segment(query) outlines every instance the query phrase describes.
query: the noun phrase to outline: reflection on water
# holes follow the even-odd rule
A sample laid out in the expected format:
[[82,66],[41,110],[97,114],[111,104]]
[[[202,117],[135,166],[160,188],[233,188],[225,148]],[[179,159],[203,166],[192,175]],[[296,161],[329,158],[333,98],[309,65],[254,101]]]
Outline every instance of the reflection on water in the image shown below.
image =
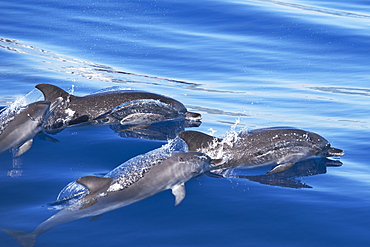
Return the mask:
[[164,121],[147,125],[127,125],[113,124],[109,127],[115,132],[122,138],[134,138],[152,140],[167,140],[175,138],[177,134],[189,127],[199,127],[202,123],[199,121],[191,121],[183,119],[176,119],[174,120]]
[[304,177],[322,174],[325,174],[327,171],[326,167],[335,166],[340,166],[343,164],[337,160],[332,160],[325,158],[315,158],[296,163],[293,167],[283,172],[275,174],[269,175],[238,175],[241,170],[230,171],[228,177],[231,178],[239,178],[246,179],[267,185],[284,187],[295,188],[312,188],[311,186],[301,182],[299,178]]

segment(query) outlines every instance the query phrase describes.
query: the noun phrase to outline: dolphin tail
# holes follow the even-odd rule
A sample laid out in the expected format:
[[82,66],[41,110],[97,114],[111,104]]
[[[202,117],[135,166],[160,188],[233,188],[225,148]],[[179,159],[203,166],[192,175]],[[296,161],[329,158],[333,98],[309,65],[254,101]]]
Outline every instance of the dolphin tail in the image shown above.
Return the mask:
[[15,239],[21,246],[26,247],[32,247],[35,245],[36,239],[38,235],[34,233],[30,233],[18,230],[8,229],[0,229],[2,231],[3,231]]

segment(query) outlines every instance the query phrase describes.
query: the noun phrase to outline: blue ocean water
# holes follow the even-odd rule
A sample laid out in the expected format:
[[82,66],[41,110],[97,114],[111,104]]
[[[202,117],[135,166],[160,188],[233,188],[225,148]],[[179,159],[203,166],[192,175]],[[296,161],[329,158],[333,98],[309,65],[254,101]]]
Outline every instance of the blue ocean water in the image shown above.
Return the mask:
[[[93,222],[86,218],[60,225],[39,236],[35,246],[328,246],[369,246],[370,169],[368,163],[369,154],[370,38],[370,10],[367,1],[320,1],[266,0],[142,1],[16,1],[0,1],[0,73],[1,77],[0,106],[7,106],[31,91],[35,94],[34,86],[39,83],[51,83],[77,95],[86,95],[109,87],[138,89],[166,95],[181,101],[191,111],[202,113],[202,125],[192,129],[222,137],[232,128],[249,129],[277,126],[290,126],[309,130],[320,134],[347,154],[339,159],[344,165],[337,167],[326,166],[324,161],[316,159],[296,165],[288,175],[274,179],[263,177],[218,179],[206,176],[197,177],[186,183],[187,193],[185,200],[175,208],[173,196],[167,191],[126,207],[109,212]],[[59,142],[50,142],[37,137],[31,150],[15,159],[10,152],[0,153],[0,228],[15,229],[30,232],[57,211],[50,211],[47,204],[53,202],[62,188],[79,177],[106,173],[130,158],[157,148],[167,142],[121,137],[107,126],[80,125],[68,128],[53,136]],[[20,246],[10,236],[0,231],[0,246]],[[244,175],[263,175],[270,167],[236,171]],[[293,188],[292,184],[304,184],[312,188]]]

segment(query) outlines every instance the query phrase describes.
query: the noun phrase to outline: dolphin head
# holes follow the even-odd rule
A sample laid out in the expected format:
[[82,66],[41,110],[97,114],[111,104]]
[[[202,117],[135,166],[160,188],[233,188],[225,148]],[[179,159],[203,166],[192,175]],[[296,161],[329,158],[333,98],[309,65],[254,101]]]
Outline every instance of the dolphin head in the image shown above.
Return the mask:
[[340,157],[344,155],[344,151],[340,149],[331,147],[331,144],[329,143],[327,143],[325,147],[325,148],[322,149],[321,152],[319,152],[318,156],[325,157]]
[[188,176],[192,177],[196,176],[206,169],[208,169],[211,159],[209,156],[203,153],[199,152],[189,151],[191,152],[181,152],[173,154],[167,161],[168,162],[172,162],[177,164],[179,165],[175,167],[179,172],[183,173],[185,177],[189,177]]
[[30,104],[24,111],[24,117],[27,118],[36,125],[39,126],[41,126],[44,121],[44,120],[48,113],[50,108],[51,102],[47,101],[40,101]]
[[[34,133],[35,131],[39,131],[49,111],[51,103],[50,101],[39,101],[30,104],[24,107],[20,108],[13,112],[11,112],[2,118],[6,120],[2,124],[2,130],[1,132],[2,140],[3,142],[6,136],[11,135],[17,130],[23,134],[27,135],[27,133]],[[19,135],[19,133],[16,134]]]
[[16,156],[19,156],[28,150],[31,146],[33,137],[42,130],[42,128],[51,112],[52,112],[61,101],[61,98],[56,98],[53,102],[47,101],[40,101],[32,103],[28,105],[23,109],[13,114],[6,116],[9,119],[2,125],[0,133],[0,153],[13,147],[18,147],[18,150]]
[[52,101],[53,102],[47,101],[40,101],[30,104],[24,111],[24,117],[26,117],[33,123],[29,126],[36,127],[42,127],[45,122],[50,115],[62,101],[62,97],[59,97]]
[[343,150],[331,147],[331,145],[328,140],[327,140],[323,137],[315,133],[307,131],[306,135],[305,136],[309,141],[311,145],[311,150],[312,154],[317,156],[324,157],[330,157],[334,156],[335,157],[339,157],[344,155],[344,151]]

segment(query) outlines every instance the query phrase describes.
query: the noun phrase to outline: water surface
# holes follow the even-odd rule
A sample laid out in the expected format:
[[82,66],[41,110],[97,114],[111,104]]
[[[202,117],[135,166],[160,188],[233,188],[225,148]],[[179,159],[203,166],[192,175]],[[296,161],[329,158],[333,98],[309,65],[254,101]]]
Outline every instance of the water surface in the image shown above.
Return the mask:
[[[61,225],[39,236],[36,246],[119,246],[123,245],[154,246],[365,246],[369,244],[370,169],[368,165],[370,126],[369,101],[370,92],[369,81],[370,11],[365,1],[278,1],[271,0],[241,1],[208,0],[200,1],[48,1],[36,2],[19,0],[10,2],[0,1],[1,24],[0,29],[0,71],[1,77],[0,106],[6,106],[30,92],[39,83],[51,83],[77,95],[86,95],[108,87],[144,90],[172,97],[182,102],[188,109],[203,114],[203,121],[200,127],[192,129],[222,137],[237,123],[236,130],[277,126],[290,126],[306,129],[320,134],[346,153],[340,160],[344,165],[337,167],[325,167],[325,161],[317,160],[299,164],[284,178],[313,188],[295,188],[272,185],[247,179],[218,179],[202,176],[187,182],[187,198],[175,208],[173,196],[167,191],[135,204],[108,213],[94,221],[84,219]],[[53,136],[60,142],[54,143],[36,137],[32,149],[19,158],[13,158],[11,152],[0,153],[0,205],[1,227],[29,231],[56,212],[48,210],[47,204],[55,200],[60,190],[70,182],[82,176],[106,173],[130,158],[161,146],[166,142],[122,138],[106,126],[81,125],[69,128]],[[0,233],[0,246],[19,246],[13,239],[4,233]],[[238,171],[244,175],[263,175],[270,167]]]

